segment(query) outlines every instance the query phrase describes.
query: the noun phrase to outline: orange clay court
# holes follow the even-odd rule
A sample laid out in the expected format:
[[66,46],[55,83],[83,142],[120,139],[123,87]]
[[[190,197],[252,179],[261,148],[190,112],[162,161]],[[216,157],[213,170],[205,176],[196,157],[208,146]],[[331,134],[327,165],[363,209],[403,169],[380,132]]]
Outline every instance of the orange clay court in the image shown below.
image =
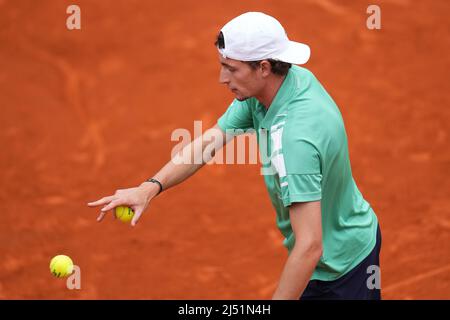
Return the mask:
[[[195,119],[203,121],[203,130],[214,125],[234,96],[218,83],[219,65],[214,40],[219,29],[232,18],[246,11],[262,11],[279,18],[291,38],[310,44],[312,55],[305,67],[313,72],[336,101],[343,115],[348,136],[353,175],[361,191],[378,215],[383,234],[381,257],[383,299],[450,299],[450,186],[449,109],[450,29],[447,15],[450,3],[444,0],[428,1],[397,0],[377,2],[382,11],[381,30],[366,29],[367,1],[253,1],[168,1],[120,0],[114,1],[0,0],[0,102],[1,110],[0,201],[1,205],[0,242],[0,299],[270,299],[287,255],[258,165],[208,165],[186,182],[160,195],[153,201],[136,228],[113,220],[110,214],[101,224],[96,222],[98,210],[87,208],[86,203],[112,193],[117,189],[135,186],[152,175],[169,160],[171,150],[178,143],[170,140],[173,129],[185,128],[192,132]],[[48,267],[50,259],[57,254],[68,254],[81,269],[82,290],[67,290],[64,279],[53,278]],[[81,7],[81,30],[66,30],[67,6],[74,3]]]

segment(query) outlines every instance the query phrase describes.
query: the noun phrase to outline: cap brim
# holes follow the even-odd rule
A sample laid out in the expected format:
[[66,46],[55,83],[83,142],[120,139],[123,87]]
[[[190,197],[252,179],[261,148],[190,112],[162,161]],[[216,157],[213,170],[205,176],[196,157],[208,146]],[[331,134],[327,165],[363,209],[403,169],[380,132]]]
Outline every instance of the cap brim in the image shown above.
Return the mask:
[[275,57],[273,58],[285,62],[295,64],[305,64],[309,60],[310,56],[310,48],[308,45],[298,42],[290,41],[287,49]]

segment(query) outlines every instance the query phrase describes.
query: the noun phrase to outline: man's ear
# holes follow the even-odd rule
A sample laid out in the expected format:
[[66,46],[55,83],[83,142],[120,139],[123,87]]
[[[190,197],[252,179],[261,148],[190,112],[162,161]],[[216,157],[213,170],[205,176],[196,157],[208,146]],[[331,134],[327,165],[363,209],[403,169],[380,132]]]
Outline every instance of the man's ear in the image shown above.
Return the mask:
[[264,60],[260,62],[260,67],[262,72],[262,76],[265,77],[269,76],[271,72],[271,65],[269,61],[265,60]]

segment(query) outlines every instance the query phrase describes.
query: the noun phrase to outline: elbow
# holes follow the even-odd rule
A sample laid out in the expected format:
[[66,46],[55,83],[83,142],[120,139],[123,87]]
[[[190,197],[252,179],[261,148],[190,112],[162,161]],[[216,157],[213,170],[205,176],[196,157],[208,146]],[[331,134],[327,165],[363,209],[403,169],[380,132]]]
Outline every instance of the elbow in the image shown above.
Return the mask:
[[296,243],[293,250],[304,256],[310,257],[312,259],[319,261],[323,253],[323,249],[322,242],[320,241],[307,241],[309,242],[304,242]]
[[310,254],[315,260],[319,261],[323,253],[323,249],[322,242],[320,242],[316,244],[312,244],[309,249]]
[[318,249],[317,248],[317,253],[315,253],[319,256],[317,256],[317,260],[320,260],[321,256],[322,258],[323,252],[323,247],[321,242],[320,245]]

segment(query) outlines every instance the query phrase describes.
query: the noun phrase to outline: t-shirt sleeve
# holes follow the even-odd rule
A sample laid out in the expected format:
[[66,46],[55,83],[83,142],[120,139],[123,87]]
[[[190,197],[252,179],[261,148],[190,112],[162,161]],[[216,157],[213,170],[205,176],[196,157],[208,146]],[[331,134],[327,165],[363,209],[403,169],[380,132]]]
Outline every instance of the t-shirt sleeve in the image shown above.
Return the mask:
[[319,201],[322,197],[321,191],[322,191],[321,185],[322,181],[321,160],[320,155],[317,148],[311,143],[301,139],[294,140],[289,138],[285,140],[285,148],[283,148],[283,154],[278,155],[278,162],[283,161],[285,169],[283,174],[279,174],[282,200],[285,207],[289,206],[295,202],[302,202]]
[[254,128],[252,112],[248,100],[242,101],[235,99],[230,105],[226,111],[218,120],[218,124],[222,131],[226,131],[227,133],[234,134],[244,133],[245,130],[252,129]]

